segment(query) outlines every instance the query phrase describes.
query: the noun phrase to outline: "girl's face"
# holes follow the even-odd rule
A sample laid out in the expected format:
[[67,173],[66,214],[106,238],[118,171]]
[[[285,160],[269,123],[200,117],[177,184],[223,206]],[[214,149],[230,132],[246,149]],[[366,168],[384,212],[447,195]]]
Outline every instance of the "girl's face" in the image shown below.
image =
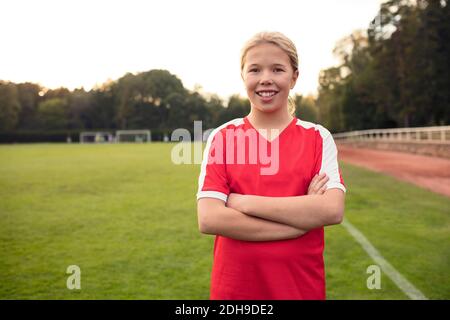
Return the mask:
[[246,54],[244,67],[242,71],[242,75],[248,96],[252,106],[263,112],[272,112],[283,108],[287,108],[287,103],[290,89],[294,88],[298,75],[298,71],[294,71],[291,65],[289,57],[286,52],[274,44],[264,43],[251,48]]

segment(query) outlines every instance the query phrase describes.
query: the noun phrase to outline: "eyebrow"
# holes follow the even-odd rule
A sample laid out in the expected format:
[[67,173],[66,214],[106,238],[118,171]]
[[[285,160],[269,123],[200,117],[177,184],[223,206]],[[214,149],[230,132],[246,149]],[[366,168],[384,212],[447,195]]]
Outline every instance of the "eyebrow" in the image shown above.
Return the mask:
[[[273,66],[277,66],[286,67],[286,66],[282,64],[277,63],[272,65]],[[252,67],[257,66],[261,66],[257,64],[252,64],[248,66],[249,68]]]

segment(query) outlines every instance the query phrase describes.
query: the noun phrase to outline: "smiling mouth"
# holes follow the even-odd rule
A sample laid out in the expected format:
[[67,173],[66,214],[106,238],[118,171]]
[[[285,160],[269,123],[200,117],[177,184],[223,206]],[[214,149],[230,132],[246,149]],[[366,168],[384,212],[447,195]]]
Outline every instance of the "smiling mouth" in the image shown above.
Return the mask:
[[260,96],[265,98],[272,97],[278,93],[278,91],[266,90],[268,91],[264,90],[266,91],[257,91],[256,94]]

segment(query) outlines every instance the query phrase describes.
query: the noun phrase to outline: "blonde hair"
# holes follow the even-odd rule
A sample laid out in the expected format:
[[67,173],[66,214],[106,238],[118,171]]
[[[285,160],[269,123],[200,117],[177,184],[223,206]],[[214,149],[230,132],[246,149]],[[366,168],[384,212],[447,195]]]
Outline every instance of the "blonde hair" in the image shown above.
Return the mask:
[[[298,69],[298,63],[299,61],[297,51],[294,43],[287,37],[283,34],[279,32],[270,32],[264,31],[256,34],[246,42],[244,46],[241,51],[241,76],[243,79],[243,71],[245,63],[246,56],[248,51],[252,48],[257,46],[261,44],[268,43],[273,44],[277,46],[285,52],[289,57],[291,66],[295,73]],[[288,112],[294,116],[296,107],[295,102],[289,95],[288,100]]]

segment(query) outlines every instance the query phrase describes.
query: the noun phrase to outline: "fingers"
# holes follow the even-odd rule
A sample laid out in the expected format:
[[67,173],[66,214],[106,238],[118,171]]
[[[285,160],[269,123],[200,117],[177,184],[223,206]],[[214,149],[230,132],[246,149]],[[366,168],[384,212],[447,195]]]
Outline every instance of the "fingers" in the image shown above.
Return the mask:
[[326,190],[326,183],[329,179],[329,177],[324,173],[323,173],[319,175],[315,175],[312,180],[309,187],[309,193],[316,194],[323,194]]
[[[326,185],[322,186],[319,190],[319,194],[323,194],[327,189]],[[327,179],[328,181],[328,176]]]
[[310,186],[315,188],[317,185],[322,183],[323,184],[324,179],[328,179],[328,178],[325,173],[322,173],[318,175],[317,174],[314,176],[310,184]]
[[324,173],[322,178],[321,178],[317,184],[316,188],[318,189],[318,193],[321,194],[322,194],[326,191],[327,187],[326,184],[329,180],[329,177]]
[[308,191],[311,192],[313,192],[316,184],[317,184],[318,180],[318,176],[316,174],[311,181],[308,187]]

